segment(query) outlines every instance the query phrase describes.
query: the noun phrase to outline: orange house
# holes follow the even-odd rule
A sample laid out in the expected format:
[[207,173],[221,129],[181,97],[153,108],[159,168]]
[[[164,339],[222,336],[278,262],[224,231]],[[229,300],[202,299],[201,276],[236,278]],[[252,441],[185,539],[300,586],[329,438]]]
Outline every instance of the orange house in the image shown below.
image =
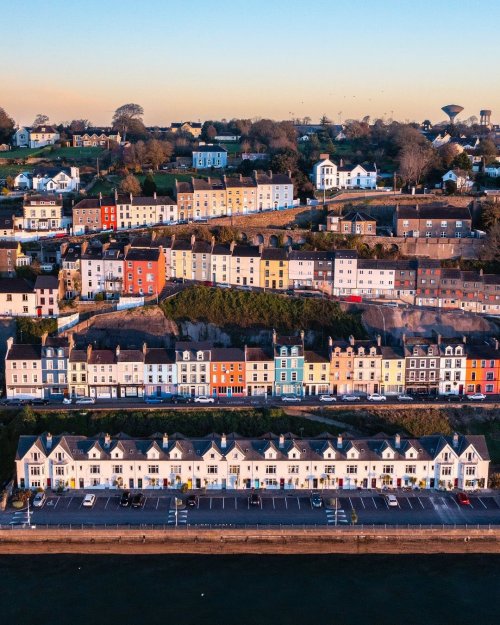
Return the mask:
[[126,253],[124,263],[124,295],[133,295],[137,296],[148,295],[159,295],[165,286],[166,281],[165,272],[165,254],[162,246],[149,248],[138,248],[130,247]]
[[243,350],[238,348],[215,348],[211,350],[210,375],[210,391],[212,396],[217,397],[240,397],[245,396],[246,390],[245,359],[245,355]]
[[494,346],[488,345],[467,345],[466,373],[466,393],[482,393],[486,395],[496,394],[500,393],[500,353],[498,349],[498,341],[496,341]]
[[110,230],[108,229],[116,230],[117,226],[117,211],[116,204],[114,198],[108,197],[110,198],[102,198],[101,205],[101,226],[103,230]]

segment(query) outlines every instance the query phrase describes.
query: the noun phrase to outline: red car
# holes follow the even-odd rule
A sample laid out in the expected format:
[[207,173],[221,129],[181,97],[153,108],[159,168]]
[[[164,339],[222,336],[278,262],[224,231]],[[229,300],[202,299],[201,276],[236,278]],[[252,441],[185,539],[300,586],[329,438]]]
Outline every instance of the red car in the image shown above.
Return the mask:
[[468,496],[466,493],[460,492],[458,493],[457,494],[457,500],[460,505],[470,505],[470,501]]

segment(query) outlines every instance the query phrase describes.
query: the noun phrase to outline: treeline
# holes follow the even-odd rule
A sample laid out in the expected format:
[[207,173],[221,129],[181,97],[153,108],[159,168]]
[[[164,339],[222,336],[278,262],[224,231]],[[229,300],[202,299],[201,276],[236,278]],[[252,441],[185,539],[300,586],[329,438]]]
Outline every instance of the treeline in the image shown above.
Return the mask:
[[47,319],[16,318],[16,340],[18,343],[31,344],[40,344],[42,335],[46,332],[50,335],[55,333],[57,330],[57,320],[52,318]]
[[223,327],[238,327],[242,328],[261,327],[270,329],[275,328],[278,332],[289,333],[311,330],[321,331],[326,336],[330,335],[334,338],[346,338],[351,334],[358,338],[362,338],[366,335],[359,315],[345,313],[337,303],[324,299],[302,298],[290,298],[270,293],[252,293],[235,290],[214,289],[201,286],[195,286],[182,292],[175,297],[165,301],[161,306],[166,316],[177,321],[187,320],[208,322]]

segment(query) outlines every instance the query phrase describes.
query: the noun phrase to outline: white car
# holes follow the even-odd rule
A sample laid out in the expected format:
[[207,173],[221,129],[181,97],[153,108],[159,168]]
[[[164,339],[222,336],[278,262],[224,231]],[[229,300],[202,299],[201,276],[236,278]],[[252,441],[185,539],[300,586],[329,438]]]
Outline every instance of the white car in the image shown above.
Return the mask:
[[94,494],[86,494],[83,500],[82,505],[84,507],[93,507],[95,503],[96,499],[96,495]]
[[282,402],[299,402],[301,401],[301,397],[297,395],[293,394],[289,394],[291,395],[283,395],[281,399]]
[[213,397],[203,396],[199,396],[194,399],[195,404],[196,403],[214,403],[214,399]]
[[405,394],[401,394],[397,396],[398,401],[414,401],[414,399],[412,396]]
[[95,402],[95,398],[91,397],[80,397],[75,400],[75,404],[94,404]]
[[323,394],[325,395],[320,395],[319,400],[322,402],[336,402],[336,397],[332,395],[328,394]]
[[62,403],[66,405],[72,404],[72,399],[69,397],[64,397]]
[[378,393],[372,393],[374,394],[369,394],[367,397],[368,401],[373,401],[380,402],[385,401],[387,400],[386,396]]
[[486,399],[486,395],[481,393],[475,393],[471,395],[468,395],[468,399],[472,401],[482,401]]
[[343,394],[341,398],[342,400],[343,401],[348,401],[352,402],[353,401],[359,401],[359,396],[348,394],[344,395]]
[[38,492],[35,496],[32,504],[34,508],[35,507],[42,507],[44,502],[45,502],[46,496],[44,492]]
[[389,508],[390,507],[398,507],[398,503],[397,499],[395,495],[390,494],[385,496],[385,500]]

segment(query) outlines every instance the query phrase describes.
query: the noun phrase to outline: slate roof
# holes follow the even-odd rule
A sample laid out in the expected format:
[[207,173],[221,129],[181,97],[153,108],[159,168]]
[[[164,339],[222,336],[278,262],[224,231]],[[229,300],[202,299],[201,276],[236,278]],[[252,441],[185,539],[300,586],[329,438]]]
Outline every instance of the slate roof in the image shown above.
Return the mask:
[[283,248],[264,248],[262,252],[261,259],[265,261],[267,260],[274,261],[283,261],[287,260],[287,250]]
[[219,145],[213,144],[215,145],[200,145],[193,149],[193,153],[197,153],[202,152],[202,153],[223,152],[227,152],[227,149]]
[[131,248],[126,252],[125,260],[129,261],[157,261],[160,257],[160,252],[159,248]]
[[58,290],[59,286],[59,280],[57,276],[51,275],[38,275],[35,282],[35,290],[42,289],[47,289]]
[[23,279],[19,278],[0,278],[0,293],[33,293],[33,288],[28,282]]
[[144,360],[145,364],[170,364],[175,363],[175,350],[171,349],[161,348],[148,348],[146,352]]
[[245,358],[245,351],[239,348],[230,347],[225,348],[213,348],[211,351],[211,362],[244,362]]
[[41,359],[41,345],[29,344],[18,344],[14,343],[9,350],[6,357],[7,360],[37,360]]
[[432,204],[408,205],[397,205],[396,212],[397,219],[436,219],[451,220],[455,219],[460,220],[471,220],[470,212],[468,207],[460,207],[441,204],[443,203],[430,203]]
[[246,362],[253,362],[270,361],[274,362],[274,358],[270,351],[259,347],[247,347],[246,352]]
[[361,222],[376,222],[375,218],[362,211],[350,211],[341,217],[341,221],[347,221],[352,223]]
[[252,246],[236,245],[233,250],[232,257],[260,257],[261,254],[259,246]]

